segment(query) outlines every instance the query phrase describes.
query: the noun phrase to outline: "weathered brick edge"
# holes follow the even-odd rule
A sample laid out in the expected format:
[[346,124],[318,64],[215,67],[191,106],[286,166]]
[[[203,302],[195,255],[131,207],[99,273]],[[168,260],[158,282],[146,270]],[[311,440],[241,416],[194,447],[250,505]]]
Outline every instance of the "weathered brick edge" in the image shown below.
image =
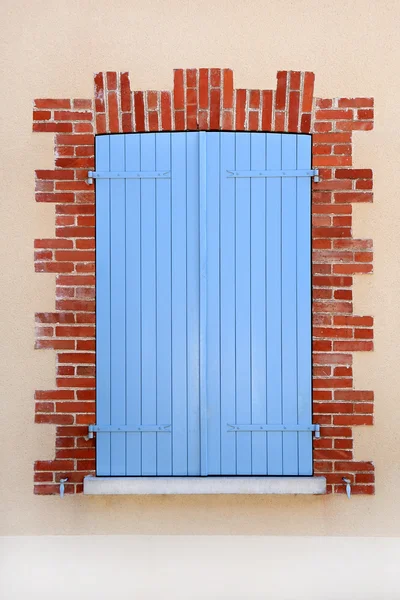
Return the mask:
[[36,391],[35,422],[56,425],[56,447],[54,460],[37,460],[34,466],[35,494],[58,494],[60,478],[68,477],[65,493],[82,492],[82,479],[96,468],[94,440],[86,440],[87,427],[95,418],[95,206],[94,187],[86,184],[87,171],[94,167],[94,134],[126,132],[193,130],[228,130],[313,133],[313,166],[321,169],[321,182],[313,185],[313,356],[314,420],[321,424],[321,438],[314,441],[314,472],[327,476],[328,492],[344,493],[343,476],[351,480],[353,494],[374,494],[374,467],[372,463],[354,461],[352,426],[373,424],[373,392],[353,389],[353,351],[373,350],[373,318],[353,315],[352,288],[354,274],[372,273],[372,241],[352,238],[352,202],[372,202],[372,171],[352,168],[352,131],[373,128],[373,98],[329,99],[313,98],[314,74],[310,72],[278,71],[276,90],[235,89],[231,69],[176,69],[173,91],[131,91],[128,73],[107,72],[95,74],[94,99],[36,99],[33,111],[33,131],[55,132],[55,170],[36,170],[36,201],[56,203],[56,238],[35,240],[35,268],[37,272],[54,273],[56,277],[56,312],[36,314],[36,349],[53,348],[57,355],[56,389]]

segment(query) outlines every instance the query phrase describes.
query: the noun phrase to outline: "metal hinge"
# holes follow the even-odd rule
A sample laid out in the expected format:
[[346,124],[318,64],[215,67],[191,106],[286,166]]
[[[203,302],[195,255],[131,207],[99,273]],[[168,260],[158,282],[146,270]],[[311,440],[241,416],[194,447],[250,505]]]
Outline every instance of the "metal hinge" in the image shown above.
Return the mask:
[[308,431],[315,432],[315,437],[320,438],[320,424],[290,424],[286,425],[282,424],[227,424],[227,432],[258,432],[262,431],[271,432],[310,432]]
[[233,171],[227,170],[228,177],[241,178],[260,178],[283,177],[313,177],[314,182],[319,182],[319,169],[297,170],[283,169],[285,170],[247,170]]
[[88,171],[88,177],[86,181],[88,184],[92,184],[94,179],[165,179],[170,178],[170,171],[165,171],[162,170],[158,171],[126,171],[128,172],[120,171]]
[[93,425],[89,425],[89,431],[88,438],[93,438],[93,433],[111,433],[116,432],[129,433],[138,432],[142,433],[147,432],[166,433],[170,433],[172,432],[167,430],[171,428],[171,424],[165,425],[166,424],[156,425],[123,425],[119,426],[115,425]]

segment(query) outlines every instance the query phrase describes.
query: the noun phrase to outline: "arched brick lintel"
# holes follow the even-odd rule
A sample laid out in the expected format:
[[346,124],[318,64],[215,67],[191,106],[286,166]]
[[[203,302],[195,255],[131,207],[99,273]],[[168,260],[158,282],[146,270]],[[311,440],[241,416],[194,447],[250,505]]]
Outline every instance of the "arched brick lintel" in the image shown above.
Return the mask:
[[321,438],[314,440],[314,473],[327,476],[327,492],[344,493],[343,477],[350,479],[354,494],[374,494],[374,468],[372,462],[354,461],[352,426],[373,424],[373,392],[355,390],[353,386],[352,352],[373,350],[373,317],[353,315],[352,276],[372,272],[372,240],[352,238],[352,202],[373,202],[371,169],[352,169],[352,131],[373,129],[373,98],[314,98],[314,73],[294,71],[278,71],[276,90],[235,89],[232,69],[178,69],[174,71],[173,91],[132,91],[128,72],[101,72],[94,76],[94,99],[36,99],[33,110],[33,131],[55,133],[55,170],[36,170],[36,201],[56,203],[56,238],[35,240],[35,268],[37,272],[53,273],[56,277],[56,312],[36,314],[36,347],[55,349],[57,357],[56,389],[37,391],[35,395],[35,422],[56,425],[55,458],[35,462],[35,494],[58,494],[60,478],[68,477],[65,493],[82,492],[82,478],[95,470],[94,440],[86,440],[87,425],[95,421],[95,269],[94,188],[86,183],[88,169],[94,168],[94,134],[163,131],[218,130],[312,133],[313,167],[320,167],[321,183],[313,183],[313,403],[314,421],[321,424]]

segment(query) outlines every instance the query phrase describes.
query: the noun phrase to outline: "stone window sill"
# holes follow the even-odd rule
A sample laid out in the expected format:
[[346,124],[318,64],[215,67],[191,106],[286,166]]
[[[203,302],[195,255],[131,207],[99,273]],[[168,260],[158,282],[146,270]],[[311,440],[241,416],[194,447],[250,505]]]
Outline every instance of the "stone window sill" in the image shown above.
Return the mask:
[[84,494],[89,495],[185,495],[218,494],[246,494],[251,495],[256,494],[307,495],[318,495],[326,493],[326,477],[217,477],[103,477],[87,476],[84,480]]

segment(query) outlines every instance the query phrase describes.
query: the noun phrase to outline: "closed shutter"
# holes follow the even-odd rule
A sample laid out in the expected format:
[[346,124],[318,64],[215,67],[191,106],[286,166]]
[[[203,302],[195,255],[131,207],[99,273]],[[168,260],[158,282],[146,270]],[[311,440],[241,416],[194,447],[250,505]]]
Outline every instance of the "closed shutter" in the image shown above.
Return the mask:
[[137,476],[174,475],[307,475],[312,474],[311,376],[310,194],[311,136],[287,134],[192,132],[98,136],[96,140],[96,197],[97,361],[97,420],[93,430],[97,432],[97,474]]

